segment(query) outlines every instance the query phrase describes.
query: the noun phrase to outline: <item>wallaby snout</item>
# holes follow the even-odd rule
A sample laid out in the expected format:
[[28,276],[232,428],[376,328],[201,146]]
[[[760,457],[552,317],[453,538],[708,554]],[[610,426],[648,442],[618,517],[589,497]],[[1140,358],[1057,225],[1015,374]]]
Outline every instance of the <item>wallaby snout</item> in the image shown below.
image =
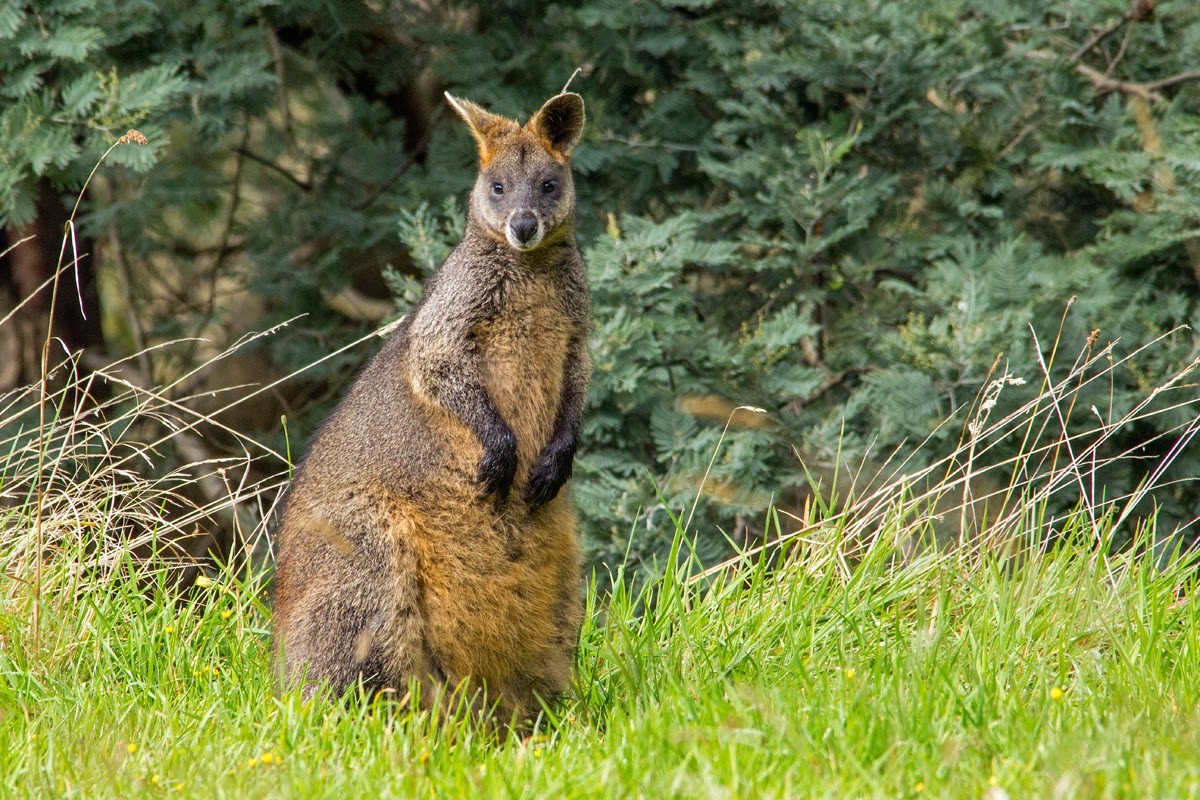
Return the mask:
[[540,239],[540,222],[532,211],[523,209],[513,213],[507,225],[506,236],[510,244],[518,248],[527,248],[536,244]]

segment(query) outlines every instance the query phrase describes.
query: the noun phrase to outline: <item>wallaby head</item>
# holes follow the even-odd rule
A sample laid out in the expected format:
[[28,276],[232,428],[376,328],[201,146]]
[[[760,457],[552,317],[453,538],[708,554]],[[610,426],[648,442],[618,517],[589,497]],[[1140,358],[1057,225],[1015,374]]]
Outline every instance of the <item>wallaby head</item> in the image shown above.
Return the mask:
[[575,198],[569,163],[570,151],[579,140],[584,122],[584,106],[581,96],[566,92],[552,98],[525,124],[489,112],[474,103],[447,95],[447,100],[466,123],[477,143],[481,168],[470,198],[470,219],[492,237],[520,251],[530,251],[555,240],[570,230],[574,220]]

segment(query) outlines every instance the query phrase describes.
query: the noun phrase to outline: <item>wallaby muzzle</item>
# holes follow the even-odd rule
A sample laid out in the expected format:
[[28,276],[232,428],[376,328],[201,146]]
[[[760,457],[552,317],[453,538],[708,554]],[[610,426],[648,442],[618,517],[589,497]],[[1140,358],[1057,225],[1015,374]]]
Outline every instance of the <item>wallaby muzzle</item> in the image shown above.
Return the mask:
[[506,230],[506,237],[513,246],[522,249],[526,249],[536,244],[540,239],[540,223],[535,214],[528,210],[522,210],[514,213],[510,218]]

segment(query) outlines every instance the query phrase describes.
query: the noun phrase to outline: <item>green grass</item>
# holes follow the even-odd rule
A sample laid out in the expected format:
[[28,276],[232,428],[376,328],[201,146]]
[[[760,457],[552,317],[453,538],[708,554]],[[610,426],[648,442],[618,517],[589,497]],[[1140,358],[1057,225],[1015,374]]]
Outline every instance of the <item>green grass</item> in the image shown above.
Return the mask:
[[[1158,570],[1150,557],[1097,555],[1090,547],[1064,545],[1051,553],[1009,561],[964,550],[905,559],[878,543],[850,567],[831,529],[811,534],[782,569],[745,565],[701,589],[670,573],[636,599],[621,591],[594,606],[583,631],[577,691],[533,737],[496,740],[452,713],[440,725],[389,702],[311,703],[273,693],[263,584],[224,578],[177,596],[158,573],[141,574],[131,559],[103,579],[62,582],[43,598],[39,642],[33,643],[28,598],[10,584],[0,609],[0,785],[8,796],[332,797],[942,797],[1157,797],[1186,797],[1200,794],[1200,614],[1193,596],[1196,566],[1181,561]],[[66,556],[47,570],[71,568]]]

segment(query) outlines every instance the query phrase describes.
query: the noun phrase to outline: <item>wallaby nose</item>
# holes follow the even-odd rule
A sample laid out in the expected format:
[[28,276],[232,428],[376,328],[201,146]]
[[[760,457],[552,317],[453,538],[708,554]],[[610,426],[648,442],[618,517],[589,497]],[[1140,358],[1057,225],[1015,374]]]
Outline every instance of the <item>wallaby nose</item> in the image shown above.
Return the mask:
[[533,238],[536,233],[538,225],[536,217],[532,212],[525,211],[514,214],[509,223],[509,228],[513,238],[522,245],[526,244]]

